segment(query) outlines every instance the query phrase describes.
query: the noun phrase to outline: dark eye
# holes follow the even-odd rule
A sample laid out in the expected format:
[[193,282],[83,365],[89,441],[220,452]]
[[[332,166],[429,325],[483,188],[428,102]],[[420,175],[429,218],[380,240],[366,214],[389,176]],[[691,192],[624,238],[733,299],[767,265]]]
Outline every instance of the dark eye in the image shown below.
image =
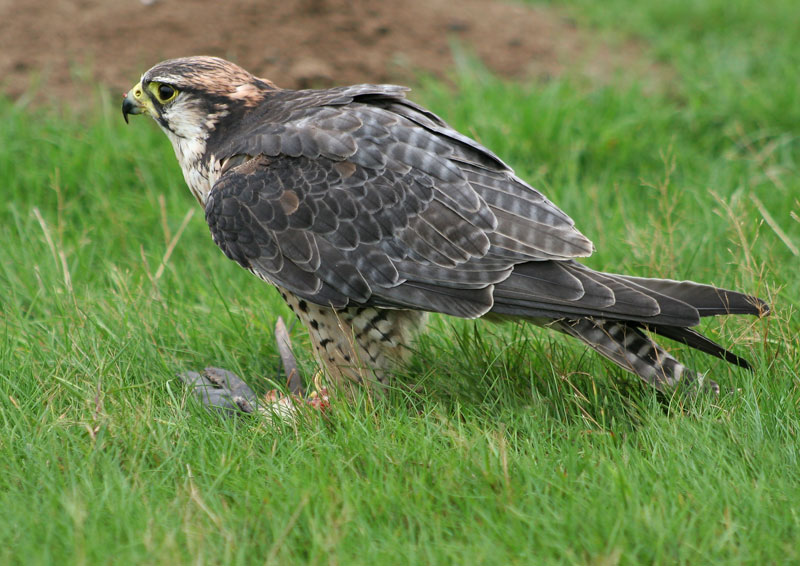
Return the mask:
[[177,93],[176,89],[170,85],[164,84],[160,84],[157,89],[158,97],[161,102],[165,102],[173,98]]

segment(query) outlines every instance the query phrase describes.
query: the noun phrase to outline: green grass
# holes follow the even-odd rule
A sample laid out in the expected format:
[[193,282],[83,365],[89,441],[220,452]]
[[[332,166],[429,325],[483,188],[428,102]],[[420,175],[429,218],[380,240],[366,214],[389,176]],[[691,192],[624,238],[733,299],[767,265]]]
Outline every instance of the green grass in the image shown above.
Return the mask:
[[[333,407],[329,420],[311,418],[296,429],[276,429],[257,419],[223,420],[197,406],[173,376],[181,369],[217,365],[234,370],[264,391],[280,372],[271,332],[277,315],[289,315],[273,291],[223,257],[214,246],[162,133],[144,120],[126,128],[115,105],[100,96],[91,114],[22,109],[0,102],[0,388],[0,558],[2,564],[366,564],[380,563],[447,564],[800,564],[800,474],[798,470],[800,393],[798,323],[800,221],[800,111],[795,68],[800,68],[797,15],[792,3],[739,3],[671,1],[650,5],[581,2],[560,8],[618,41],[638,36],[669,73],[669,80],[646,84],[627,74],[599,86],[575,75],[529,86],[501,82],[470,63],[455,71],[449,84],[423,79],[413,96],[492,148],[571,215],[599,249],[589,264],[607,270],[695,279],[753,292],[771,301],[774,313],[768,320],[732,319],[707,323],[703,329],[757,364],[753,374],[676,346],[679,356],[736,392],[678,408],[578,345],[535,329],[436,318],[410,367],[397,380],[403,385],[387,399]],[[296,327],[296,345],[307,344]]]

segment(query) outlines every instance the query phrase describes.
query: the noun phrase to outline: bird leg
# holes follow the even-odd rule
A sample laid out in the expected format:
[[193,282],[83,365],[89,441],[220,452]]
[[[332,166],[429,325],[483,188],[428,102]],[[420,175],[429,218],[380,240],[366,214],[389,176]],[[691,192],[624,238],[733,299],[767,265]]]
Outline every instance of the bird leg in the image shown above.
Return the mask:
[[322,388],[306,396],[303,382],[291,345],[291,341],[283,319],[279,317],[276,323],[275,336],[287,381],[288,396],[277,389],[269,390],[261,400],[246,383],[234,373],[220,368],[208,367],[202,372],[189,371],[179,374],[179,378],[187,385],[205,407],[228,416],[243,413],[247,414],[260,413],[271,419],[276,418],[282,421],[293,421],[299,407],[308,406],[323,412],[329,405],[328,389]]

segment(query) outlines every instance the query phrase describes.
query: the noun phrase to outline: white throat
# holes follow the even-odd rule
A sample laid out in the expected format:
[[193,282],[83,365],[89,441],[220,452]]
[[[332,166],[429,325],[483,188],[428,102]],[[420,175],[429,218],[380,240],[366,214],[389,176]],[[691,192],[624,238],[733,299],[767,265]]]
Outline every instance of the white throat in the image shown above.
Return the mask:
[[206,199],[211,188],[211,184],[209,180],[210,160],[204,163],[204,157],[206,149],[206,141],[205,136],[201,137],[183,138],[164,128],[164,130],[171,142],[184,177],[185,181],[193,194],[201,204],[205,205]]
[[187,184],[197,200],[204,206],[215,179],[213,174],[218,168],[214,156],[206,156],[208,136],[221,118],[229,113],[224,105],[214,113],[204,115],[204,111],[196,101],[180,95],[164,112],[163,117],[169,128],[162,127],[171,142]]

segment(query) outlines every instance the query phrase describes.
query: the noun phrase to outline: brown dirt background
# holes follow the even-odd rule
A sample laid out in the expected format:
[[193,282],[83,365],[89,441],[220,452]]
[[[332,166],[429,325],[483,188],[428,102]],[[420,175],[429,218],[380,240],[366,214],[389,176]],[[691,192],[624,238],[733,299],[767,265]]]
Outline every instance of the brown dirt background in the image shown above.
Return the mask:
[[28,93],[68,102],[80,94],[86,80],[96,80],[121,94],[151,65],[165,58],[199,54],[218,55],[235,61],[255,74],[269,78],[282,87],[295,88],[364,82],[409,82],[420,71],[443,77],[453,65],[453,43],[461,45],[497,74],[516,79],[556,76],[569,66],[591,76],[605,76],[622,67],[629,67],[636,58],[632,45],[611,47],[577,29],[573,22],[552,9],[502,1],[480,0],[261,0],[0,0],[0,91],[15,100]]

